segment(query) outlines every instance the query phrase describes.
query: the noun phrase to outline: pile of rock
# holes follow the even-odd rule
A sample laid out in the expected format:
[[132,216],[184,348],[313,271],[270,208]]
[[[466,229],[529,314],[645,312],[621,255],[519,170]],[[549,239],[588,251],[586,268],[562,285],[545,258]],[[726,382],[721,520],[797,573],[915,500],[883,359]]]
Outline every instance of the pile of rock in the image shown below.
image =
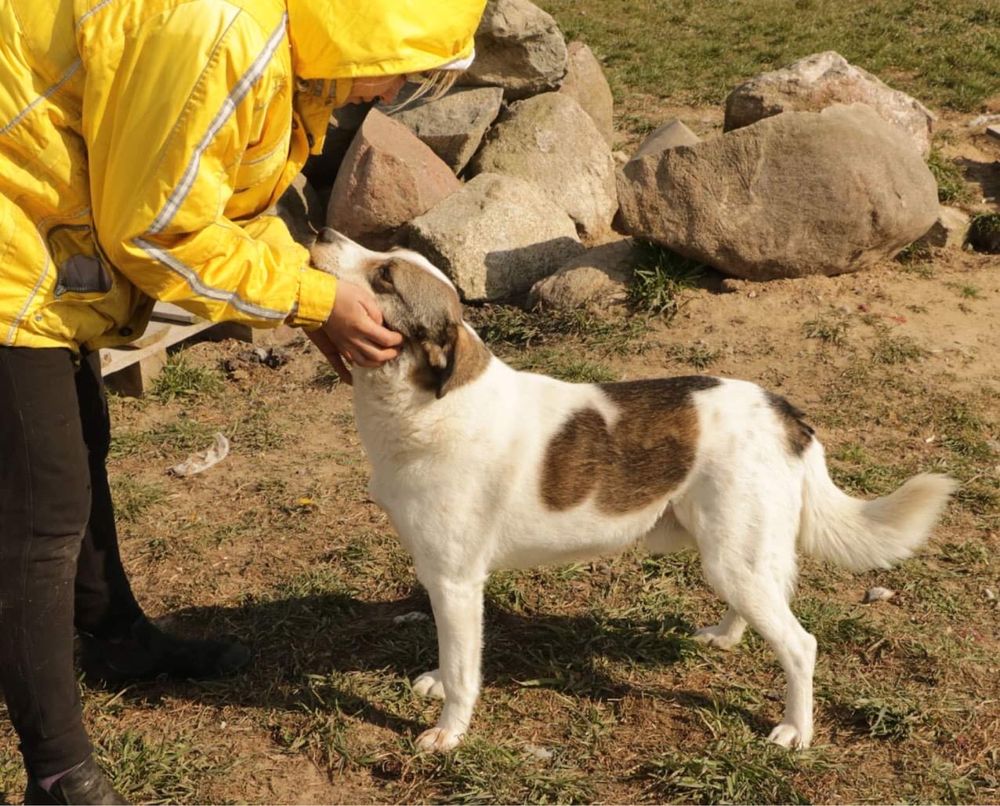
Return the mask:
[[290,204],[299,211],[298,233],[309,237],[300,215],[323,205],[320,221],[374,248],[399,243],[422,251],[452,278],[467,301],[506,299],[527,292],[530,303],[601,308],[622,302],[636,252],[628,236],[657,243],[738,277],[757,280],[856,271],[895,253],[929,231],[939,215],[935,183],[925,163],[934,117],[923,106],[833,53],[821,53],[739,85],[727,99],[724,133],[703,142],[680,122],[671,119],[651,134],[620,169],[613,158],[612,95],[598,60],[583,42],[566,43],[553,18],[527,0],[490,0],[476,38],[477,61],[444,97],[418,100],[399,109],[341,110],[334,116],[323,156],[312,160],[306,171],[325,203],[300,184]]

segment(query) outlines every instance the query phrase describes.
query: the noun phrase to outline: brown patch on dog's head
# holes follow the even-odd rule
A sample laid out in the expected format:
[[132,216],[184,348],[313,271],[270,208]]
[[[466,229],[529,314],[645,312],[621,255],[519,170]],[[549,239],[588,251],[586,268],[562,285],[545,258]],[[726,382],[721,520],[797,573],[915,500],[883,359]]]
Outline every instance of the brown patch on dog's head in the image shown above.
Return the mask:
[[399,332],[412,350],[415,361],[410,377],[417,386],[435,393],[438,398],[478,377],[485,369],[490,356],[485,346],[468,331],[463,322],[461,305],[456,291],[452,285],[409,257],[409,253],[401,251],[382,255],[380,260],[367,270],[368,281],[383,313],[386,326]]
[[797,457],[802,455],[813,439],[814,431],[805,421],[805,415],[783,397],[771,392],[766,392],[768,402],[781,421],[786,431],[786,442],[787,448],[792,455]]
[[587,408],[573,414],[547,446],[542,473],[541,495],[545,505],[555,511],[570,509],[595,494],[597,507],[607,513],[622,513],[643,508],[677,488],[691,470],[697,451],[698,420],[691,394],[718,385],[718,379],[699,376],[600,385],[602,390],[616,406],[619,413],[613,428],[596,409]]

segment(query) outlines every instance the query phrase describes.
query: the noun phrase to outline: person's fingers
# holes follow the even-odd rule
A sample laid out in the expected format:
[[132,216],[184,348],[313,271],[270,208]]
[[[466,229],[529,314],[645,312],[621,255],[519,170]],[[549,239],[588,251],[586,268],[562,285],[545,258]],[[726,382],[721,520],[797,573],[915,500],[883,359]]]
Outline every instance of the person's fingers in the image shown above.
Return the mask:
[[382,326],[384,320],[381,310],[378,306],[373,296],[363,293],[358,295],[357,301],[365,311],[370,319],[374,321],[376,325]]
[[333,356],[328,356],[331,364],[334,370],[341,380],[348,385],[353,385],[353,378],[351,373],[340,354],[335,352]]
[[[383,348],[398,346],[403,340],[402,335],[381,325],[382,319],[381,314],[376,307],[369,308],[362,303],[362,307],[367,315],[361,317],[354,323],[356,328],[366,339]],[[378,312],[378,320],[371,316],[372,311]]]
[[350,371],[346,365],[340,352],[327,333],[320,329],[308,332],[309,338],[329,362],[342,381],[352,386],[353,379]]
[[[392,348],[383,348],[378,345],[363,339],[356,339],[351,341],[351,352],[354,357],[358,359],[358,363],[363,366],[378,366],[399,356],[399,350]],[[371,362],[371,364],[367,363],[362,362]]]

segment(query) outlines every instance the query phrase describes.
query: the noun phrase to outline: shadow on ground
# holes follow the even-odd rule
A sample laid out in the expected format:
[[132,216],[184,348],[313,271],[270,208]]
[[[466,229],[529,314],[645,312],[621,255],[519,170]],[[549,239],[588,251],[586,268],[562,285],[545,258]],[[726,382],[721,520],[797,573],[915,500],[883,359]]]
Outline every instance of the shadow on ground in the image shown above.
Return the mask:
[[[388,679],[411,678],[437,666],[436,638],[432,620],[395,623],[394,618],[410,612],[430,613],[427,597],[421,590],[402,600],[370,603],[339,592],[244,603],[233,607],[212,606],[187,609],[171,616],[166,627],[186,636],[231,634],[252,647],[255,656],[250,670],[233,679],[208,683],[157,681],[128,687],[120,696],[152,705],[165,696],[188,697],[207,705],[249,707],[296,711],[334,701],[344,710],[380,727],[409,732],[424,726],[337,686],[337,673],[380,672]],[[484,682],[502,686],[517,685],[552,689],[595,700],[616,700],[637,692],[686,705],[705,706],[712,701],[702,694],[644,685],[640,688],[607,672],[607,666],[666,667],[696,652],[689,624],[674,615],[659,620],[605,619],[592,615],[521,615],[487,602]],[[323,697],[317,701],[307,681],[322,677]],[[757,722],[750,712],[740,712],[749,723]]]

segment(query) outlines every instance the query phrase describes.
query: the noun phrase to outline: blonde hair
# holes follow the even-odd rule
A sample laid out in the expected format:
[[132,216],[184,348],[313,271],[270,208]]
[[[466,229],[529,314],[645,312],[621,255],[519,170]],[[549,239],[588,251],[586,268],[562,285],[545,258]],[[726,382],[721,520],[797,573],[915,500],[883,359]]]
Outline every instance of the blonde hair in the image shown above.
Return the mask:
[[439,99],[449,92],[455,84],[461,71],[457,70],[446,70],[437,69],[414,74],[408,74],[406,78],[408,84],[417,84],[415,89],[408,97],[388,108],[388,112],[393,113],[401,110],[421,99],[432,101]]

